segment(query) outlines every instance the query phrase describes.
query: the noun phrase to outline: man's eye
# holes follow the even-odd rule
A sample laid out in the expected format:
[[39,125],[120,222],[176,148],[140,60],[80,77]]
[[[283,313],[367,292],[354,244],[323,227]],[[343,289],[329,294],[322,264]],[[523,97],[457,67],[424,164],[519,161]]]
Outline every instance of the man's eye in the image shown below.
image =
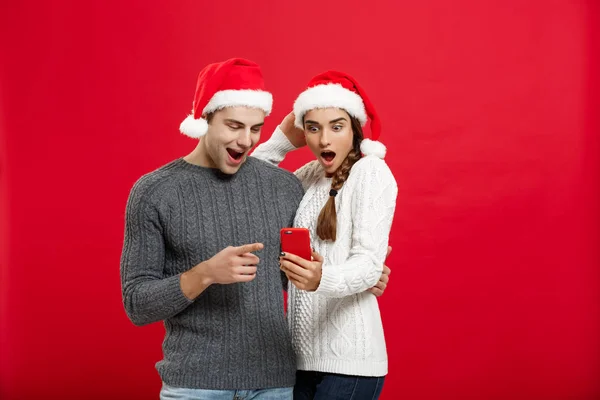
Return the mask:
[[258,128],[253,128],[250,130],[254,133],[260,133],[261,129],[260,127]]
[[238,125],[228,125],[228,127],[232,130],[237,130],[242,128]]
[[314,126],[309,126],[308,129],[309,132],[314,133],[319,131],[318,127]]

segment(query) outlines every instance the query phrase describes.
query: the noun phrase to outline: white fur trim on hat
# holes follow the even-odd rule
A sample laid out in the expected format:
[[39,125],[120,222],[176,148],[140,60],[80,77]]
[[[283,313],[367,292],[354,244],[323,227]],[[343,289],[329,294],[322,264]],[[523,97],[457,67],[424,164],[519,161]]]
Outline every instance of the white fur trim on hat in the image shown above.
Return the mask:
[[357,94],[336,83],[332,83],[314,86],[306,90],[299,95],[294,104],[293,110],[295,115],[295,126],[303,130],[303,118],[306,112],[313,109],[334,107],[345,110],[349,115],[358,119],[363,127],[366,123],[367,117],[364,104],[362,98]]
[[268,115],[269,115],[272,109],[273,99],[272,94],[268,92],[259,90],[225,90],[215,93],[214,95],[203,110],[203,114],[211,113],[226,107],[231,107],[242,106],[261,109]]
[[364,139],[361,143],[360,147],[361,151],[365,156],[369,155],[373,155],[381,159],[385,158],[386,152],[386,147],[381,142],[368,139]]
[[180,132],[183,134],[192,138],[199,138],[205,135],[208,129],[208,124],[206,120],[202,118],[198,119],[194,119],[193,115],[189,115],[180,125]]

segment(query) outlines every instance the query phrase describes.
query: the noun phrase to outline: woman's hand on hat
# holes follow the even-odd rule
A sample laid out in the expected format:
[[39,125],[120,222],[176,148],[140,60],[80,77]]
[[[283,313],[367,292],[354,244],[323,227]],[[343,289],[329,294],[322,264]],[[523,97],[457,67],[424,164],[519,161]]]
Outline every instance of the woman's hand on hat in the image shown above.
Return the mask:
[[300,129],[295,126],[295,116],[293,112],[291,112],[283,119],[280,125],[280,128],[283,132],[289,141],[297,148],[302,147],[306,145],[306,141],[304,131]]
[[323,257],[316,252],[312,251],[312,262],[290,253],[282,253],[280,257],[280,268],[286,275],[291,282],[299,289],[307,291],[315,291],[319,286],[322,274]]

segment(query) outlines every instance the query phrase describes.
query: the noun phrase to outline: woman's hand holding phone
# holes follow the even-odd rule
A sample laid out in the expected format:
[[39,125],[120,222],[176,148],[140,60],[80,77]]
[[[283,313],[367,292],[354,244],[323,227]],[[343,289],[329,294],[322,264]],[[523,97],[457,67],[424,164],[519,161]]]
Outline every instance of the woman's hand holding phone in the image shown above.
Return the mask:
[[316,252],[313,251],[311,255],[312,257],[312,262],[296,255],[289,253],[281,253],[280,258],[280,268],[286,275],[291,282],[299,289],[307,291],[315,291],[319,286],[321,279],[322,273],[323,257]]

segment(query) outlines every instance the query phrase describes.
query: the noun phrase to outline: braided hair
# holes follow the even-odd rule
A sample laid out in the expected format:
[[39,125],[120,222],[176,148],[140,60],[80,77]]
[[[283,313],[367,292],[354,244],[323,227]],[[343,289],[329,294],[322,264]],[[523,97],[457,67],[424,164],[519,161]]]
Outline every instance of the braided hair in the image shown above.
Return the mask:
[[360,146],[364,136],[360,122],[355,118],[351,116],[351,123],[353,134],[353,148],[337,170],[333,174],[330,194],[329,198],[319,215],[317,223],[317,234],[321,240],[332,241],[336,241],[337,225],[337,217],[335,201],[335,197],[348,178],[352,167],[362,156]]

